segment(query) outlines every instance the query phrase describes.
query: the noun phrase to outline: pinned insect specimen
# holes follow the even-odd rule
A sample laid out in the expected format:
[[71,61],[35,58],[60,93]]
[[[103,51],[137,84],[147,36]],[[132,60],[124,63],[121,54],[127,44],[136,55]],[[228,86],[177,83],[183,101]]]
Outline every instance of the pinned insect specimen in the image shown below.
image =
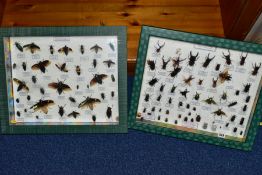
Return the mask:
[[205,61],[202,66],[205,68],[207,68],[210,63],[215,57],[215,56],[209,58],[210,52],[206,57]]
[[105,95],[106,94],[102,93],[100,94],[102,99],[104,100],[105,99]]
[[16,113],[19,118],[20,116],[20,111],[16,111],[18,112]]
[[92,63],[94,68],[96,68],[97,64],[97,60],[95,59],[94,58]]
[[23,48],[20,43],[16,42],[15,41],[15,45],[17,49],[21,52],[23,52]]
[[37,82],[37,79],[35,75],[33,75],[31,79],[34,84]]
[[13,81],[18,85],[17,92],[21,91],[19,90],[24,90],[28,92],[29,90],[29,89],[25,82],[20,80],[16,78],[13,78]]
[[255,63],[255,65],[252,64],[253,69],[252,74],[254,76],[256,76],[261,66],[261,63],[257,65],[257,63]]
[[53,56],[54,52],[54,49],[53,45],[50,45],[49,50],[50,50],[50,54],[52,54]]
[[76,103],[76,102],[75,98],[71,97],[69,97],[69,99],[72,103]]
[[170,91],[170,93],[174,93],[177,86],[173,85]]
[[190,121],[193,122],[194,122],[194,119],[192,117]]
[[151,70],[155,70],[155,67],[156,61],[151,60],[147,60],[147,63],[150,69]]
[[245,63],[245,61],[247,57],[248,53],[247,52],[245,56],[243,56],[243,53],[241,53],[240,60],[240,64],[242,67]]
[[242,125],[243,125],[245,118],[242,117],[240,120],[239,124]]
[[231,65],[231,55],[229,49],[228,51],[228,55],[225,55],[223,51],[222,54],[223,54],[222,59],[223,57],[226,61],[226,63],[227,65]]
[[216,88],[218,79],[213,78],[212,81],[212,87],[215,88]]
[[221,116],[227,116],[226,113],[221,109],[219,109],[211,113],[218,116],[219,116],[223,117]]
[[240,92],[239,90],[236,90],[235,95],[238,96]]
[[175,67],[173,71],[171,71],[170,76],[174,78],[176,77],[178,73],[182,70],[182,67]]
[[234,127],[233,131],[234,133],[237,132],[237,127]]
[[152,107],[151,110],[151,112],[155,112],[155,107]]
[[70,85],[64,84],[64,82],[58,80],[58,82],[53,82],[48,84],[48,87],[54,89],[56,89],[59,95],[63,92],[65,91],[69,91],[72,89],[68,86]]
[[19,98],[17,98],[16,101],[18,104],[20,102]]
[[114,48],[113,42],[112,44],[110,41],[109,46],[112,51],[115,51],[115,46]]
[[180,57],[175,58],[177,59],[172,59],[173,65],[174,68],[179,67],[180,63],[185,60],[186,60],[186,58],[182,60],[181,58],[180,60]]
[[200,93],[197,93],[197,91],[193,98],[196,100],[199,100],[200,96]]
[[225,92],[223,92],[220,98],[220,101],[223,100],[227,101],[227,93]]
[[229,123],[226,123],[225,127],[228,127],[229,125]]
[[60,65],[56,64],[55,65],[60,71],[64,72],[68,72],[68,71],[66,67],[66,63],[64,63]]
[[199,122],[200,122],[201,118],[201,116],[199,115],[196,116],[196,121]]
[[17,66],[16,63],[13,63],[13,69],[16,69]]
[[193,111],[196,111],[196,107],[193,107]]
[[58,114],[62,117],[64,115],[65,111],[64,109],[65,105],[63,106],[59,106],[58,104],[59,111],[58,109]]
[[221,84],[225,82],[226,81],[230,81],[232,77],[231,76],[228,72],[228,69],[225,69],[223,72],[219,73],[219,77],[218,75],[219,81]]
[[237,101],[235,101],[230,103],[229,102],[228,107],[232,107],[236,105],[237,105]]
[[160,92],[163,92],[165,85],[166,84],[161,84],[160,89],[159,88]]
[[34,110],[34,112],[41,110],[39,111],[41,111],[45,113],[46,115],[48,112],[48,107],[55,104],[53,100],[41,100],[40,98],[39,102],[38,102],[34,105],[29,108]]
[[24,110],[25,114],[27,111],[26,107]]
[[188,110],[190,108],[190,104],[187,104],[186,107]]
[[115,82],[115,78],[113,74],[111,74],[111,78],[112,82]]
[[79,104],[78,108],[86,108],[84,107],[89,108],[92,110],[94,109],[95,105],[101,102],[102,101],[96,98],[86,97],[86,99]]
[[115,61],[114,63],[111,59],[107,60],[102,62],[108,66],[109,69],[112,65],[115,65]]
[[106,114],[106,115],[108,118],[108,119],[112,117],[112,108],[111,107],[107,107]]
[[164,59],[164,55],[162,58],[162,69],[165,70],[166,70],[166,67],[169,62],[170,62],[170,57],[166,62]]
[[40,90],[40,92],[43,96],[45,93],[45,92],[44,88],[41,87]]
[[102,52],[102,48],[96,44],[94,46],[90,48],[90,50],[94,50],[96,54],[97,54],[100,49]]
[[198,84],[198,85],[202,85],[203,81],[203,79],[199,79]]
[[242,109],[244,113],[247,109],[247,105],[245,104]]
[[245,100],[246,104],[247,103],[249,102],[251,97],[249,96],[247,96]]
[[188,121],[188,117],[185,117],[184,120],[186,123]]
[[191,92],[186,89],[184,91],[180,91],[180,94],[186,98],[187,98],[187,93]]
[[148,83],[150,86],[154,86],[159,80],[159,79],[153,77]]
[[251,85],[252,84],[248,83],[244,85],[244,87],[243,92],[248,93],[250,89]]
[[192,55],[192,51],[190,51],[190,54],[188,59],[189,59],[188,65],[190,66],[194,66],[196,61],[197,61],[199,57],[198,58],[199,53],[198,51],[196,55]]
[[179,120],[182,116],[180,113],[178,116]]
[[77,118],[78,115],[79,117],[80,113],[78,112],[75,111],[71,112],[69,115],[68,113],[68,117],[72,117],[71,116],[75,118]]
[[108,77],[106,74],[95,74],[94,77],[90,82],[90,86],[93,86],[97,84],[102,84],[104,79]]
[[166,110],[166,114],[168,115],[169,114],[169,110]]
[[150,97],[149,94],[146,94],[144,100],[144,101],[148,102]]
[[157,98],[157,99],[155,100],[160,101],[162,97],[161,93]]
[[180,107],[184,106],[183,105],[183,102],[180,101],[178,105]]
[[79,89],[79,85],[77,85],[76,88]]
[[75,70],[78,76],[79,75],[81,74],[81,70],[79,65],[77,65]]
[[231,116],[231,117],[230,121],[233,122],[235,121],[236,117],[236,115],[235,115]]
[[165,122],[168,122],[168,118],[165,118]]
[[165,46],[165,42],[161,45],[158,40],[157,45],[156,47],[155,45],[155,51],[156,53],[160,53],[161,49]]
[[145,107],[143,110],[143,113],[145,113],[147,109]]
[[210,97],[205,100],[203,101],[206,103],[210,105],[214,104],[214,105],[218,104],[214,101],[214,97]]
[[30,95],[28,95],[27,98],[28,102],[31,98]]
[[26,63],[27,62],[22,62],[22,67],[25,72],[27,67]]
[[93,122],[96,122],[96,115],[92,115],[92,118]]
[[30,68],[33,70],[39,70],[43,73],[45,73],[46,69],[46,67],[50,65],[52,63],[48,60],[43,60],[45,61],[40,61],[36,64],[35,64]]
[[73,52],[73,50],[65,45],[65,46],[59,49],[58,52],[60,53],[64,53],[66,56],[70,53],[68,52]]
[[34,43],[24,45],[23,48],[27,49],[25,50],[30,50],[30,51],[33,55],[36,51],[40,51],[40,47],[33,42]]
[[168,102],[170,104],[172,104],[172,99],[173,98],[169,97]]
[[184,78],[184,80],[183,80],[185,84],[191,86],[191,82],[194,78],[191,74],[188,78]]
[[113,98],[115,96],[115,92],[113,91],[111,91],[111,97]]
[[217,72],[220,68],[220,64],[217,64],[215,68],[215,69]]
[[82,45],[80,45],[80,50],[81,54],[84,54],[84,46]]

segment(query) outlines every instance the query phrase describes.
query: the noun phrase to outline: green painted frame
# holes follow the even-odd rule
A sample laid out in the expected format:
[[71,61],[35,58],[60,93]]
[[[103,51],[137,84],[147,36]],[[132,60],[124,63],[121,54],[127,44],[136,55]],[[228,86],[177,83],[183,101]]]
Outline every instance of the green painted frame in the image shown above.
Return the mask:
[[42,133],[126,133],[127,131],[127,64],[127,56],[126,33],[126,27],[122,26],[111,26],[109,27],[104,26],[100,27],[26,27],[4,28],[0,28],[0,39],[3,39],[0,43],[0,71],[1,75],[0,78],[0,82],[6,82],[6,77],[4,55],[3,37],[20,36],[118,36],[118,63],[119,67],[118,71],[119,93],[119,125],[52,125],[9,125],[9,119],[7,99],[7,90],[6,83],[0,83],[0,90],[1,93],[0,98],[0,118],[1,126],[0,124],[1,133],[6,134],[22,134],[31,133],[35,134]]
[[152,124],[136,121],[136,116],[141,86],[142,83],[148,44],[150,36],[153,36],[171,39],[199,44],[217,47],[238,50],[246,52],[250,52],[258,54],[262,54],[262,45],[225,39],[197,34],[189,33],[184,32],[152,27],[147,26],[143,26],[141,31],[139,47],[135,75],[133,85],[130,108],[129,109],[128,125],[131,128],[154,133],[182,138],[190,140],[203,142],[222,146],[239,149],[246,150],[246,151],[251,150],[254,142],[256,133],[259,126],[260,118],[261,113],[262,115],[262,92],[258,97],[257,105],[256,106],[246,139],[244,142],[235,141],[231,140],[226,140],[222,138],[218,138],[210,136],[187,132],[164,127],[158,126]]

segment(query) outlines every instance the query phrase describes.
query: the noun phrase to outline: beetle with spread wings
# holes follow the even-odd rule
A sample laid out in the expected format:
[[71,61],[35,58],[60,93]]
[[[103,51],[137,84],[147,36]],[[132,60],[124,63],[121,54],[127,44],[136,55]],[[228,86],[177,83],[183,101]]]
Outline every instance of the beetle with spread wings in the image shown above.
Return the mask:
[[20,80],[16,78],[13,78],[13,80],[18,86],[17,91],[24,90],[28,92],[29,90],[29,89],[25,82]]
[[95,105],[101,102],[101,100],[96,98],[86,97],[86,99],[79,104],[78,108],[86,108],[84,107],[89,108],[92,110],[94,109]]
[[50,65],[52,63],[48,60],[43,60],[45,61],[40,61],[32,66],[31,69],[34,70],[39,70],[43,73],[45,73],[46,69],[46,67]]

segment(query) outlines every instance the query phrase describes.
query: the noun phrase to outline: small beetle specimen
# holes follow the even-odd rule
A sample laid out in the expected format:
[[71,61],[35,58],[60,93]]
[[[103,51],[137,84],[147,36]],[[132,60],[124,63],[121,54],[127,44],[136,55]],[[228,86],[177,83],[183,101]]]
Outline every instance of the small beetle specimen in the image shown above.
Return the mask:
[[230,59],[231,55],[229,49],[228,51],[228,55],[225,55],[223,51],[222,54],[223,54],[222,59],[223,57],[226,61],[226,64],[229,65],[231,64],[231,57]]
[[168,115],[169,114],[169,110],[166,110],[166,114]]
[[196,116],[196,121],[199,122],[200,122],[201,118],[201,116],[199,115]]
[[186,107],[188,110],[190,108],[190,104],[187,104]]
[[173,85],[170,91],[170,93],[174,93],[177,86],[175,86]]
[[151,110],[151,112],[155,112],[155,107],[152,107]]
[[188,120],[187,116],[186,118],[185,116],[184,121],[187,122]]
[[164,55],[162,58],[162,69],[165,70],[166,70],[166,67],[169,62],[170,62],[170,57],[166,62],[164,59]]
[[194,94],[194,99],[197,100],[199,100],[200,95],[201,94],[196,92],[195,96]]
[[111,74],[111,78],[112,82],[115,82],[115,78],[113,74]]
[[228,116],[225,114],[226,113],[221,110],[223,109],[219,109],[216,111],[212,112],[212,114],[219,116],[223,117],[221,116]]
[[147,60],[147,64],[148,64],[150,70],[155,70],[155,67],[156,61],[151,60]]
[[79,89],[79,85],[77,85],[76,88]]
[[36,51],[40,51],[40,47],[35,44],[36,43],[30,43],[32,44],[27,44],[22,47],[26,49],[26,50],[30,50],[30,51],[32,54],[36,52]]
[[215,57],[215,56],[211,58],[211,56],[209,59],[210,52],[206,57],[205,61],[202,66],[205,68],[207,68],[210,63]]
[[163,92],[165,85],[166,84],[161,84],[160,89],[159,88],[160,92]]
[[104,100],[105,99],[105,95],[106,94],[102,93],[100,94],[102,99]]
[[15,45],[17,49],[21,52],[23,52],[23,48],[20,43],[16,42],[15,41]]
[[190,66],[194,66],[196,61],[197,61],[199,57],[198,58],[199,52],[195,55],[192,55],[192,51],[190,51],[190,55],[188,59],[189,59],[188,65]]
[[245,61],[247,57],[248,53],[247,52],[245,56],[243,56],[243,53],[241,53],[240,60],[240,64],[242,67],[245,63]]
[[245,104],[242,109],[244,113],[247,109],[247,105]]
[[114,50],[115,52],[115,48],[113,44],[113,43],[112,44],[110,41],[109,46],[113,52]]
[[237,132],[237,127],[234,127],[233,131],[234,133]]
[[237,101],[235,101],[230,103],[229,103],[228,107],[232,107],[236,105],[237,103]]
[[27,67],[26,63],[27,62],[22,62],[22,67],[25,72]]
[[68,71],[66,67],[66,63],[64,63],[60,65],[56,64],[55,65],[60,71],[64,72],[68,72]]
[[180,91],[180,94],[186,98],[187,98],[187,93],[189,93],[189,92],[186,88],[184,91]]
[[215,69],[217,72],[220,68],[220,64],[217,64],[215,68]]
[[64,53],[66,56],[70,53],[68,52],[73,52],[73,50],[65,45],[65,46],[59,49],[58,52],[60,53]]
[[180,67],[175,67],[173,71],[171,71],[170,76],[174,78],[178,75],[177,74],[183,69]]
[[106,114],[109,120],[110,117],[111,119],[112,113],[112,108],[111,107],[107,107]]
[[225,92],[223,92],[220,98],[220,102],[222,100],[227,100],[227,93]]
[[25,114],[27,111],[26,107],[24,110]]
[[230,81],[232,77],[231,76],[228,72],[228,69],[225,69],[223,72],[219,73],[219,77],[218,77],[220,81],[221,84],[225,82],[226,81]]
[[28,102],[31,98],[30,95],[28,95],[27,98]]
[[196,111],[196,107],[193,107],[193,111]]
[[54,50],[54,49],[52,45],[50,45],[49,50],[50,50],[50,54],[52,54],[53,56]]
[[80,113],[78,112],[75,111],[71,112],[69,115],[68,113],[68,117],[72,117],[71,116],[75,118],[77,118],[78,115],[79,117]]
[[239,124],[242,125],[243,125],[245,118],[242,117],[240,120]]
[[193,122],[194,122],[194,119],[192,117],[190,121]]
[[95,59],[94,58],[92,64],[95,69],[97,65],[97,60]]
[[18,112],[16,113],[19,118],[20,116],[20,111],[16,111]]
[[255,62],[255,65],[252,64],[253,68],[252,75],[255,76],[256,76],[261,66],[261,62],[258,66]]
[[181,62],[185,60],[186,60],[186,58],[182,60],[181,58],[180,60],[180,57],[175,58],[177,59],[172,59],[173,63],[173,66],[174,68],[179,67],[180,63]]
[[239,90],[236,90],[235,95],[237,95],[238,96],[240,92]]
[[69,99],[72,103],[76,103],[76,102],[75,98],[71,97],[69,97]]
[[172,99],[173,98],[169,97],[168,102],[170,104],[172,104]]
[[18,104],[20,102],[19,98],[17,98],[16,101]]
[[198,85],[202,85],[203,81],[203,79],[199,79],[198,84]]
[[215,88],[216,88],[218,79],[213,78],[212,81],[212,87]]
[[36,119],[39,119],[39,117],[40,116],[36,115]]
[[84,46],[82,45],[80,45],[80,50],[81,54],[84,54]]
[[178,105],[180,107],[184,106],[183,105],[183,102],[180,101]]
[[225,127],[228,127],[229,125],[229,123],[226,123]]
[[63,116],[65,112],[64,109],[65,105],[63,106],[59,106],[58,104],[59,111],[58,109],[58,114],[62,117]]
[[146,94],[144,100],[144,101],[148,102],[150,97],[149,94]]
[[102,101],[96,98],[86,97],[86,99],[79,104],[78,108],[82,108],[86,107],[91,109],[92,110],[93,110],[95,105],[101,102]]
[[56,89],[59,95],[63,92],[66,91],[70,91],[71,89],[68,85],[63,83],[63,82],[58,80],[57,84],[56,82],[49,83],[48,86],[49,88]]
[[236,117],[236,115],[235,115],[231,116],[231,117],[230,121],[233,122],[235,121]]
[[162,97],[161,93],[157,98],[157,101],[160,101]]
[[155,51],[156,53],[160,53],[161,49],[165,46],[165,41],[161,46],[158,40],[157,45],[156,47],[155,45]]
[[16,78],[13,78],[13,81],[18,85],[17,92],[21,91],[19,90],[24,90],[28,92],[29,90],[29,89],[25,82],[20,80]]
[[17,67],[16,63],[13,63],[13,69],[16,69],[16,65]]
[[213,98],[215,97],[210,97],[205,100],[203,101],[210,105],[214,104],[215,106],[217,104],[214,100]]
[[247,96],[245,100],[245,101],[247,104],[250,100],[250,96]]
[[92,119],[94,123],[96,120],[96,116],[94,115],[92,115]]
[[31,78],[33,83],[36,83],[37,81],[37,79],[35,75],[33,75],[32,78]]
[[39,70],[43,73],[45,73],[46,69],[46,67],[50,65],[52,63],[48,60],[43,60],[45,61],[40,61],[36,64],[35,64],[30,68],[33,70]]
[[81,70],[79,65],[77,65],[75,70],[78,76],[79,75],[81,74]]
[[168,118],[165,118],[165,122],[168,122]]
[[185,84],[191,86],[191,82],[194,78],[191,74],[188,78],[184,78],[184,80],[183,80]]
[[94,46],[90,48],[90,50],[94,50],[96,54],[97,54],[100,49],[102,52],[102,48],[96,44]]
[[249,83],[248,83],[244,85],[244,89],[243,92],[248,93],[250,89],[251,84]]
[[163,111],[161,110],[163,109],[159,108],[159,112]]
[[143,113],[145,113],[147,109],[145,107],[143,110]]
[[45,92],[44,88],[41,87],[40,90],[40,92],[43,96],[45,93]]
[[93,86],[97,84],[102,84],[104,79],[108,77],[106,74],[95,74],[94,77],[90,82],[90,86]]
[[113,98],[115,94],[114,91],[111,91],[111,97]]
[[38,102],[34,105],[29,108],[34,110],[34,112],[41,110],[39,111],[41,111],[45,113],[46,115],[48,112],[48,107],[55,104],[53,100],[41,100],[40,98],[39,102]]
[[150,86],[154,86],[159,80],[159,79],[153,77],[148,83]]
[[109,60],[104,61],[102,62],[108,66],[109,69],[112,65],[115,65],[115,61],[114,63],[113,61],[109,59]]

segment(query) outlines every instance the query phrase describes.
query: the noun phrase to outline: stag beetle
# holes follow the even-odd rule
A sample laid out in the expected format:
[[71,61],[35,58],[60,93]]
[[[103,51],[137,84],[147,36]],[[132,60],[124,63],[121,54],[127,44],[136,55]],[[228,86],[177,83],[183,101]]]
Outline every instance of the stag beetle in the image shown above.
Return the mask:
[[194,66],[195,62],[196,61],[197,61],[199,57],[198,58],[199,52],[195,55],[192,55],[192,51],[190,51],[189,62],[188,61],[189,66]]

